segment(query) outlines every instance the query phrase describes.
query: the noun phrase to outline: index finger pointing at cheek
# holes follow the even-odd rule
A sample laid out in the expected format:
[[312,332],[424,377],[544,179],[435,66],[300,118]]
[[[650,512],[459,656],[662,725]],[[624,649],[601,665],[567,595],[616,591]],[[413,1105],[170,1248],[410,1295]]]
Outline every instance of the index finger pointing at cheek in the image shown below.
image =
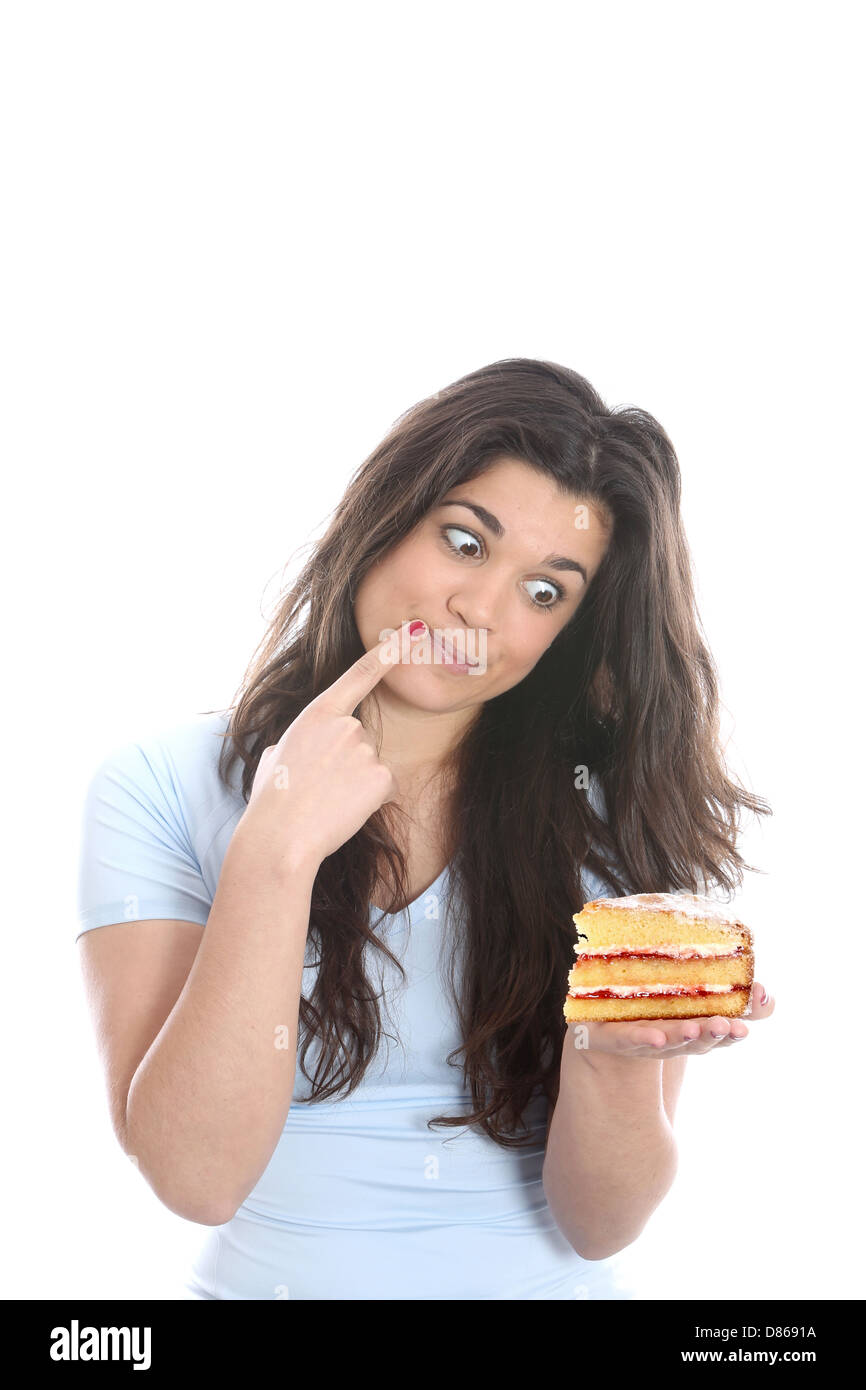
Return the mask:
[[[419,620],[409,620],[366,652],[312,702],[318,705],[324,705],[335,714],[351,715],[364,698],[371,692],[383,677],[395,664],[394,654],[410,625],[415,627]],[[426,625],[412,634],[414,638],[422,636],[426,631]]]

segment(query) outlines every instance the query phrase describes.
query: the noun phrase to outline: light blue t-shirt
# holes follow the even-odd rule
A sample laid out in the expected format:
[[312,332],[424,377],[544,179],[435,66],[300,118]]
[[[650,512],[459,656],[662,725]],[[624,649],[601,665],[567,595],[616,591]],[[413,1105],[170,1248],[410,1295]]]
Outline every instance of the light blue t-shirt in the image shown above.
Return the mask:
[[[585,1262],[558,1229],[541,1188],[548,1104],[540,1093],[523,1116],[538,1140],[525,1148],[506,1150],[480,1130],[426,1127],[434,1115],[471,1113],[460,1067],[445,1060],[462,1042],[443,975],[447,870],[401,914],[383,917],[371,906],[370,922],[405,966],[405,983],[391,963],[367,947],[367,975],[384,994],[379,1002],[386,1034],[358,1089],[349,1096],[310,1104],[311,1086],[297,1065],[292,1105],[268,1167],[234,1216],[222,1226],[208,1228],[184,1287],[194,1296],[215,1299],[295,1299],[406,1300],[635,1298],[620,1258]],[[82,933],[112,923],[163,918],[206,924],[227,846],[246,805],[240,790],[241,762],[234,763],[231,788],[222,783],[217,768],[227,714],[200,717],[112,752],[94,772],[85,799],[80,855],[77,939]],[[583,882],[590,898],[612,892],[606,882],[586,873]],[[302,991],[309,999],[315,983],[315,964],[304,968]],[[313,1076],[319,1052],[315,1040],[307,1053],[307,1071]],[[306,961],[315,961],[314,946],[308,939]]]

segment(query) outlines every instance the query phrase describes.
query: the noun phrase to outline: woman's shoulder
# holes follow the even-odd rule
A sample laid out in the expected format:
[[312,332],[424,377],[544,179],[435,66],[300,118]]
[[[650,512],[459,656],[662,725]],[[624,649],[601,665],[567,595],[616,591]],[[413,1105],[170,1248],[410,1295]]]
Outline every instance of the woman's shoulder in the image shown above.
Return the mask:
[[226,826],[236,819],[242,802],[220,775],[219,762],[228,721],[226,714],[213,712],[167,724],[112,746],[92,773],[83,806],[80,848],[77,935],[96,927],[126,920],[165,918],[206,923],[214,890],[213,866],[208,857]]
[[240,794],[239,783],[241,769],[237,761],[231,769],[228,784],[222,779],[219,766],[230,716],[229,711],[211,711],[156,726],[127,741],[115,745],[103,756],[94,774],[94,781],[109,777],[114,782],[120,781],[141,792],[159,795],[160,799],[205,813],[216,803]]
[[187,766],[192,770],[202,770],[216,767],[224,744],[230,717],[229,711],[210,711],[156,727],[137,741],[137,746],[147,751],[159,752],[178,767]]

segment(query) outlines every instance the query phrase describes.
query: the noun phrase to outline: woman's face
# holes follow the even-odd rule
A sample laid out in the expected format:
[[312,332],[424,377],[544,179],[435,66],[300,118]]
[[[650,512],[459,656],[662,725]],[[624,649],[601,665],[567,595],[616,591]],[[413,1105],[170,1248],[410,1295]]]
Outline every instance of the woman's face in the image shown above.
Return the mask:
[[607,518],[576,496],[561,493],[551,478],[516,459],[505,458],[471,481],[455,486],[406,538],[368,571],[356,592],[354,616],[364,648],[369,649],[408,619],[421,618],[430,630],[421,642],[404,645],[402,657],[381,681],[391,699],[430,712],[456,711],[479,705],[516,685],[528,674],[577,609],[604,556],[611,532]]

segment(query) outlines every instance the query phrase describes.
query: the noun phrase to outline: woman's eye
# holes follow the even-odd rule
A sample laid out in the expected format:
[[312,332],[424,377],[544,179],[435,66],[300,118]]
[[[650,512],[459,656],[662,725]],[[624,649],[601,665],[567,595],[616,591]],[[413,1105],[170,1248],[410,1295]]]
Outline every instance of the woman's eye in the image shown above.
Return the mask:
[[[478,538],[472,533],[456,526],[443,527],[443,533],[451,548],[461,554],[471,558],[478,558],[482,552],[481,544]],[[477,547],[474,551],[471,547]]]
[[[481,558],[484,549],[482,541],[473,533],[461,527],[451,525],[442,528],[442,534],[446,543],[452,551],[467,558]],[[533,605],[540,609],[553,607],[565,597],[564,591],[550,581],[539,579],[525,581],[526,586],[539,586],[539,592],[534,592],[527,587],[527,592]]]
[[[562,598],[562,592],[555,586],[545,580],[530,580],[526,582],[528,593],[538,607],[552,607]],[[540,592],[533,593],[528,587],[532,585],[540,586]]]

